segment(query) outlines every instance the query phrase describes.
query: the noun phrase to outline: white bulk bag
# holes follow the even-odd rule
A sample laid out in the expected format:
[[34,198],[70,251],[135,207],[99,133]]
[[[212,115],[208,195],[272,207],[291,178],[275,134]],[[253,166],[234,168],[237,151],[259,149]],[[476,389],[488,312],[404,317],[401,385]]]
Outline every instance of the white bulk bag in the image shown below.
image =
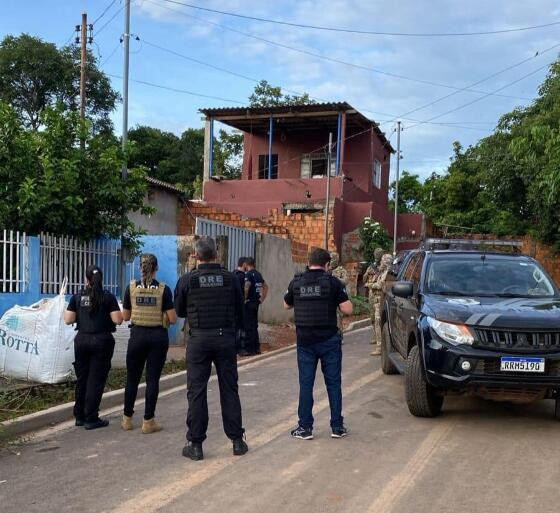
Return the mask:
[[21,306],[17,305],[8,310],[0,319],[0,375],[8,377],[41,383],[56,383],[64,381],[72,377],[74,354],[73,343],[75,332],[72,326],[64,325],[63,316],[66,305],[65,296],[67,284],[67,278],[62,283],[60,293],[56,298],[44,299],[30,306]]

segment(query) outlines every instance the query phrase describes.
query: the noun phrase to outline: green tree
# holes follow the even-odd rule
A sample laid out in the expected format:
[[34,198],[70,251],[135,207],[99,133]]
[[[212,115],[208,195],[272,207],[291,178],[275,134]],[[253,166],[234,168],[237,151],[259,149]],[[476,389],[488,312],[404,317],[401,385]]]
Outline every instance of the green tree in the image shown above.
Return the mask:
[[[69,111],[79,109],[80,51],[77,47],[69,46],[59,49],[55,45],[26,34],[15,36],[7,35],[0,43],[0,100],[4,100],[13,107],[28,128],[39,130],[42,111],[61,102]],[[110,80],[97,66],[97,60],[92,53],[88,52],[86,92],[86,117],[91,121],[95,132],[110,131],[112,126],[109,116],[114,109],[120,95],[111,88]]]
[[[141,233],[128,218],[129,212],[139,211],[143,214],[153,213],[153,209],[146,207],[143,202],[147,189],[144,170],[140,168],[130,168],[128,180],[123,183],[120,171],[124,161],[124,156],[118,143],[111,134],[94,134],[90,123],[80,121],[78,113],[65,111],[63,106],[44,108],[40,120],[42,130],[35,132],[26,130],[14,110],[4,102],[0,102],[0,178],[2,185],[0,189],[0,225],[33,233],[47,231],[58,234],[74,235],[85,240],[103,235],[123,238],[132,249],[136,247]],[[85,149],[81,149],[77,141],[85,140]]]
[[[404,213],[417,212],[419,211],[423,196],[423,185],[417,174],[412,174],[404,170],[399,179],[399,213]],[[390,186],[390,192],[393,198],[395,197],[396,181],[393,181]],[[389,200],[389,207],[394,213],[394,199]]]
[[379,248],[387,250],[391,247],[391,242],[392,242],[385,229],[379,222],[375,221],[369,217],[365,217],[359,228],[359,233],[362,244],[362,248],[364,259],[368,262],[373,262],[375,258],[374,255],[376,249]]
[[264,107],[288,105],[300,105],[317,103],[310,98],[308,92],[301,95],[289,95],[282,92],[281,88],[270,85],[266,80],[261,80],[255,87],[253,92],[249,97],[250,107]]
[[229,133],[222,129],[219,131],[219,135],[214,148],[214,162],[216,174],[221,175],[228,179],[237,179],[241,177],[242,167],[243,137],[243,133]]

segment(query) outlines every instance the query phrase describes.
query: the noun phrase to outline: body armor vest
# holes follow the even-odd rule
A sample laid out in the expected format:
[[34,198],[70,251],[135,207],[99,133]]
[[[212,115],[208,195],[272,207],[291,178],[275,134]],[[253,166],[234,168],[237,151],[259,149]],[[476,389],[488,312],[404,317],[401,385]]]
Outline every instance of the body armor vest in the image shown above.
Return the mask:
[[331,279],[327,274],[314,272],[306,272],[295,277],[293,286],[295,322],[297,327],[337,327],[336,306],[331,299]]
[[164,326],[164,316],[162,300],[165,288],[165,284],[161,281],[157,287],[143,287],[134,280],[130,283],[131,313],[131,323],[137,326],[150,327],[157,327]]
[[209,269],[197,269],[190,274],[188,285],[189,291],[187,298],[187,317],[190,328],[204,329],[235,328],[235,309],[233,292],[234,288],[233,280],[237,279],[233,274],[222,268],[211,268]]
[[77,312],[77,330],[83,333],[91,334],[100,333],[114,332],[116,328],[110,317],[110,313],[106,311],[103,305],[92,316],[91,309],[91,299],[87,290],[83,290],[78,297],[79,301]]

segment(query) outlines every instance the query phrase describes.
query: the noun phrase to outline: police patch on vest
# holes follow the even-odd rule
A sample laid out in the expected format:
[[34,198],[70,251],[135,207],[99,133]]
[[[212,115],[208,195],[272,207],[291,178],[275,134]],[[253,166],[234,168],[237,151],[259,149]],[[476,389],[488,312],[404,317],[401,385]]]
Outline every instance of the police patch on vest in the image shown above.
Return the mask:
[[89,296],[81,296],[80,299],[80,307],[90,307],[91,305],[91,300]]
[[224,287],[223,275],[203,275],[198,277],[200,288]]
[[300,286],[300,297],[321,297],[321,286],[319,285],[308,285],[304,286]]
[[151,296],[144,296],[146,297],[141,296],[137,296],[136,299],[136,305],[141,306],[156,306],[157,304],[157,297]]

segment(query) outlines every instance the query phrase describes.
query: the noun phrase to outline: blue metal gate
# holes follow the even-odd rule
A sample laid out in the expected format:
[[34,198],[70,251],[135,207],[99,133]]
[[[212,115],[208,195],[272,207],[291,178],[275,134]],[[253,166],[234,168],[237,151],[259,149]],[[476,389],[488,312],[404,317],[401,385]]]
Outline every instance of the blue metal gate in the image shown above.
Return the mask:
[[249,257],[255,257],[256,233],[245,229],[235,227],[211,220],[200,218],[196,218],[196,223],[195,234],[201,236],[209,236],[214,238],[221,235],[228,237],[228,269],[231,271],[236,268],[238,259],[242,256]]

